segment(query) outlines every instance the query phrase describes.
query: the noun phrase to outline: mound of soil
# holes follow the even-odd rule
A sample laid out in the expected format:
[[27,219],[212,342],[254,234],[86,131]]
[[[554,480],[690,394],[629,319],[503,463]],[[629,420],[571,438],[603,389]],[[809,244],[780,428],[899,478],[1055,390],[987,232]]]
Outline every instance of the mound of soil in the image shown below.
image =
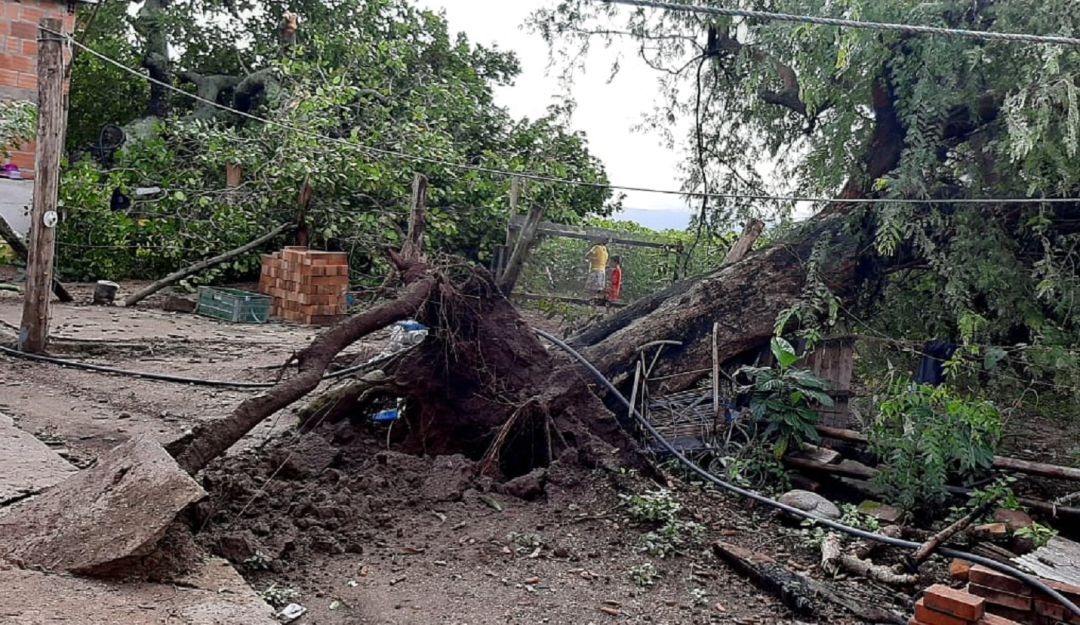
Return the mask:
[[[794,617],[780,603],[713,558],[708,545],[719,539],[740,544],[809,570],[819,556],[815,547],[804,545],[798,533],[723,496],[690,488],[677,490],[687,518],[703,526],[703,534],[669,557],[650,556],[643,551],[645,533],[655,528],[628,519],[619,495],[657,489],[658,485],[631,473],[583,467],[569,454],[545,468],[501,484],[477,475],[475,463],[461,456],[418,457],[385,450],[386,436],[343,423],[301,436],[284,435],[263,447],[219,460],[204,472],[203,485],[211,497],[197,509],[198,542],[233,562],[257,591],[284,592],[310,610],[307,618],[322,625],[409,625],[423,623],[790,623]],[[857,622],[825,602],[817,614],[821,623]]]

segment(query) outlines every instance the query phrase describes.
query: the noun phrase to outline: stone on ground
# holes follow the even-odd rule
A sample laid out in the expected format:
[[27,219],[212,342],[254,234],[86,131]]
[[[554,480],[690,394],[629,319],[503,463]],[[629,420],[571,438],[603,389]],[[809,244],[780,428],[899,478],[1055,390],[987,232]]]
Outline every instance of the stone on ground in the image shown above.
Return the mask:
[[786,493],[779,498],[779,502],[822,518],[837,520],[841,519],[842,513],[838,507],[827,499],[813,492],[801,490],[793,490]]
[[95,466],[75,474],[44,493],[10,508],[0,519],[0,559],[25,567],[89,574],[106,572],[119,561],[152,554],[179,512],[205,496],[205,492],[157,443],[147,439],[136,439],[120,445],[102,455]]
[[42,491],[64,480],[77,471],[74,467],[43,443],[30,434],[16,427],[12,419],[4,414],[0,414],[0,506]]

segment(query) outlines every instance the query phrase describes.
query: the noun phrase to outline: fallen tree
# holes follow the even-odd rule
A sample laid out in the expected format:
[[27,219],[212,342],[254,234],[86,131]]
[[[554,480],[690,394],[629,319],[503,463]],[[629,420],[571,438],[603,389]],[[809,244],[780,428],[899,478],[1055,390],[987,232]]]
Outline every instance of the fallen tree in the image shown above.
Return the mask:
[[[432,329],[428,339],[385,370],[386,378],[374,384],[358,383],[349,394],[338,394],[319,418],[331,419],[367,410],[374,398],[389,397],[405,399],[406,450],[428,453],[465,453],[474,459],[492,455],[491,444],[498,439],[501,472],[510,478],[546,464],[570,449],[585,463],[594,462],[615,447],[630,452],[635,446],[623,435],[615,417],[576,366],[547,352],[486,270],[449,261],[426,261],[421,253],[425,209],[421,201],[412,207],[409,232],[402,254],[387,253],[403,284],[398,298],[357,315],[321,335],[296,357],[301,373],[242,403],[228,418],[202,427],[169,449],[187,471],[195,473],[261,421],[313,391],[336,353],[369,333],[403,319],[415,318]],[[790,239],[726,266],[659,301],[649,314],[628,320],[581,350],[608,379],[627,372],[640,346],[655,340],[678,339],[683,346],[667,350],[659,368],[708,369],[715,351],[709,338],[716,329],[716,358],[725,362],[769,340],[779,315],[808,292],[825,287],[842,298],[853,298],[865,265],[868,231],[852,227],[853,204],[839,204],[806,222]],[[880,84],[874,91],[876,125],[865,164],[872,180],[893,169],[899,157],[904,137],[889,89]],[[854,176],[843,193],[844,198],[864,196],[863,176]],[[830,255],[815,260],[817,246],[829,243]],[[687,375],[684,386],[696,381]]]

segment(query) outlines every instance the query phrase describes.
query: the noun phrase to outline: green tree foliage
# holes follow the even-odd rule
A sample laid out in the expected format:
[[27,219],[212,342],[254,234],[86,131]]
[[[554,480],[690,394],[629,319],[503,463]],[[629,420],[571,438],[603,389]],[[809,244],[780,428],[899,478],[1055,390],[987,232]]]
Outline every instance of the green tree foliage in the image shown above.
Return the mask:
[[[657,111],[648,122],[662,130],[679,118],[696,121],[690,135],[681,139],[691,156],[686,164],[688,189],[739,194],[739,199],[719,200],[707,205],[708,225],[724,227],[745,213],[789,216],[792,206],[755,200],[746,196],[763,192],[942,200],[934,204],[885,203],[852,215],[852,232],[873,234],[875,244],[865,268],[904,267],[886,278],[882,290],[870,290],[861,315],[889,335],[1074,350],[1078,342],[1080,203],[1033,205],[998,203],[963,206],[946,201],[954,198],[1080,196],[1080,107],[1078,93],[1080,50],[1073,47],[1013,43],[709,16],[607,5],[586,0],[566,0],[533,15],[533,26],[549,40],[556,54],[580,61],[579,52],[602,41],[625,37],[641,41],[640,54],[658,71]],[[968,29],[1068,35],[1080,32],[1080,13],[1070,0],[925,1],[846,0],[828,3],[806,0],[702,0],[703,5]],[[579,65],[566,65],[571,76]]]
[[945,503],[949,496],[947,486],[951,480],[971,480],[985,475],[992,465],[995,452],[1003,433],[999,411],[992,403],[955,394],[947,388],[911,384],[901,380],[895,383],[880,403],[879,412],[869,431],[871,449],[885,465],[875,480],[893,504],[908,512],[915,512]]
[[[509,83],[520,70],[513,54],[470,44],[463,36],[452,36],[442,16],[414,8],[407,0],[347,0],[329,5],[312,0],[293,4],[260,3],[260,11],[233,3],[176,2],[168,4],[160,20],[177,51],[171,67],[178,86],[206,88],[208,76],[228,87],[215,94],[218,101],[271,120],[269,125],[171,96],[169,119],[136,119],[130,107],[147,103],[146,87],[122,78],[132,97],[122,105],[102,103],[102,89],[115,70],[84,53],[75,68],[73,91],[83,91],[73,103],[73,135],[79,142],[95,141],[103,125],[127,123],[128,141],[105,169],[81,162],[70,168],[61,187],[66,218],[60,232],[60,262],[66,275],[84,278],[151,276],[188,261],[230,248],[297,216],[298,198],[306,182],[315,192],[305,216],[313,246],[348,250],[358,277],[382,278],[378,248],[399,242],[405,226],[410,184],[416,170],[430,177],[428,231],[434,248],[482,261],[502,236],[508,208],[509,180],[488,173],[461,170],[446,163],[574,178],[603,185],[607,180],[600,162],[588,152],[584,136],[566,129],[571,105],[557,106],[536,120],[515,120],[493,102],[492,86]],[[544,202],[550,219],[573,223],[589,213],[607,213],[609,192],[602,187],[529,184],[525,202]],[[120,59],[135,64],[147,26],[124,11],[100,13],[88,35],[91,44],[114,45]],[[300,33],[296,46],[282,47],[277,26],[287,8],[300,14]],[[225,174],[228,165],[240,165],[245,179],[239,188],[226,189]],[[108,202],[116,189],[135,200],[129,209],[116,211]],[[258,260],[252,255],[223,269],[233,275],[250,271]],[[163,193],[140,199],[132,195],[138,186],[163,188]],[[421,155],[424,164],[398,157],[393,152]]]

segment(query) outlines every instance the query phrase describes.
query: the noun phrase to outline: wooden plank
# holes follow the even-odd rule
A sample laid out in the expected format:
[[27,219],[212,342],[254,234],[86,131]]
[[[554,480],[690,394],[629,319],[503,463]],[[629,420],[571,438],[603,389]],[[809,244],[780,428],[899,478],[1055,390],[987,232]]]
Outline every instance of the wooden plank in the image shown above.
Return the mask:
[[724,265],[732,264],[741,261],[751,250],[763,231],[765,223],[761,220],[753,219],[747,225],[740,237],[730,249],[725,258]]
[[804,444],[802,449],[789,455],[796,458],[816,462],[828,465],[836,462],[840,459],[841,454],[835,450],[814,446],[815,445]]
[[35,174],[23,312],[18,339],[18,350],[31,353],[45,352],[48,338],[50,297],[54,275],[55,236],[58,215],[57,210],[61,158],[63,150],[65,124],[63,42],[62,36],[51,33],[62,31],[62,21],[56,18],[43,18],[40,24],[37,63],[38,95],[38,121],[36,143]]
[[520,276],[537,234],[544,212],[544,204],[536,203],[531,208],[509,257],[505,269],[499,277],[497,283],[501,291],[505,294],[511,294]]
[[[653,241],[624,232],[598,228],[585,228],[547,222],[540,222],[536,232],[541,236],[547,236],[578,239],[590,241],[611,239],[611,243],[634,247],[643,247],[659,249],[672,249],[672,245]],[[516,215],[510,219],[509,229],[513,232],[521,231],[527,220],[526,216]]]

